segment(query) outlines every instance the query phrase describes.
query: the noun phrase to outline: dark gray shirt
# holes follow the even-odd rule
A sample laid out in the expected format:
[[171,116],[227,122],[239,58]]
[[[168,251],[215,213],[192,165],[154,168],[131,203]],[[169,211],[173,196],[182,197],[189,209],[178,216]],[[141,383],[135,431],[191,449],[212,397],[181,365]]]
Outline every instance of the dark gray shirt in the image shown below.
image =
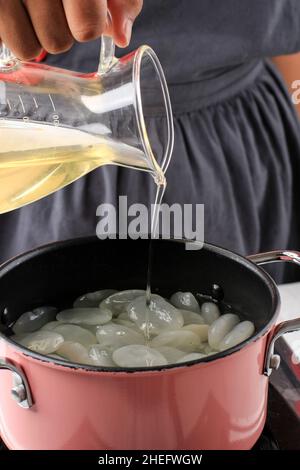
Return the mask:
[[[290,53],[300,50],[300,0],[145,0],[142,11],[135,23],[130,47],[122,51],[118,51],[118,55],[126,53],[142,44],[148,44],[156,51],[162,63],[169,83],[191,82],[217,75],[223,67],[234,67],[258,58]],[[89,71],[95,71],[97,66],[99,42],[76,45],[73,54],[68,53],[51,57],[48,61],[74,69]]]

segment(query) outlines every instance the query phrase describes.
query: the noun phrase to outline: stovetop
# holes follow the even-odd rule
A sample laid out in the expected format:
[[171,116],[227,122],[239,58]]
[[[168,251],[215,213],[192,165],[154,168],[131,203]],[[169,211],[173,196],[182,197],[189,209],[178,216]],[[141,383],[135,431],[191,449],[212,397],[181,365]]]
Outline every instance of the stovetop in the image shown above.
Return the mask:
[[277,341],[276,351],[281,357],[281,366],[277,371],[272,373],[270,380],[270,384],[268,406],[267,429],[269,429],[278,444],[280,450],[300,450],[300,364],[294,364],[291,360],[292,353],[286,341],[282,339]]

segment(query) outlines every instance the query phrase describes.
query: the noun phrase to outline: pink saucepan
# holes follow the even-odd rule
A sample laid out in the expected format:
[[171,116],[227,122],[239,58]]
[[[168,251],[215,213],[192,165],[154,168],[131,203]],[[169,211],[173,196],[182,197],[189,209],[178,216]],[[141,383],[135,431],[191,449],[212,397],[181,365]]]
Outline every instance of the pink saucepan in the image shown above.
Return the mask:
[[25,311],[46,304],[62,308],[72,305],[72,301],[82,293],[104,288],[145,288],[148,257],[148,240],[110,240],[100,241],[92,237],[48,245],[13,259],[0,268],[0,426],[1,436],[9,449],[250,449],[259,437],[265,423],[268,393],[268,376],[279,366],[280,358],[274,352],[274,344],[279,335],[300,329],[300,319],[275,325],[280,303],[278,290],[273,280],[259,265],[276,261],[300,264],[300,254],[293,251],[279,251],[251,256],[247,259],[231,252],[208,244],[198,250],[186,250],[184,242],[160,240],[154,241],[152,269],[152,290],[166,296],[178,290],[187,291],[220,301],[220,305],[229,305],[255,323],[256,331],[253,337],[230,350],[187,364],[136,370],[108,369],[72,364],[34,353],[18,345],[10,339],[12,323]]

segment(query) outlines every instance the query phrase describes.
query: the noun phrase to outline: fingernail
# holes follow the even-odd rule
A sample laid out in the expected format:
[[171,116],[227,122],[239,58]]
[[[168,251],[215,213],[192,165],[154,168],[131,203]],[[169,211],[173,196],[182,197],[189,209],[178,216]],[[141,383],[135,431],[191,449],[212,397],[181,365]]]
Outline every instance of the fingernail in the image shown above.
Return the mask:
[[126,19],[124,22],[123,31],[124,29],[124,34],[126,39],[127,45],[130,43],[132,32],[132,28],[133,24],[131,20],[130,19]]

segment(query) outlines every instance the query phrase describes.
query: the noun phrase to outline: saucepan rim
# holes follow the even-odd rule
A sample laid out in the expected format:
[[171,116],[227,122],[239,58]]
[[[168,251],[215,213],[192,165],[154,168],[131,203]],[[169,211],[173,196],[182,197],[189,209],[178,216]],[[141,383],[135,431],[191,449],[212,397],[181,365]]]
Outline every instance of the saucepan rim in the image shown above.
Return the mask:
[[[125,372],[132,374],[140,372],[161,372],[167,370],[179,368],[217,361],[226,357],[230,356],[258,340],[270,331],[278,315],[280,306],[280,298],[278,289],[276,283],[269,274],[247,258],[232,251],[216,245],[204,242],[203,248],[215,254],[221,255],[241,264],[258,276],[265,284],[270,291],[272,302],[272,307],[269,320],[264,326],[248,339],[232,348],[197,360],[174,364],[161,366],[128,368],[122,367],[104,367],[88,365],[62,360],[37,353],[26,348],[17,343],[4,334],[0,332],[0,338],[7,342],[28,358],[33,358],[42,362],[46,365],[55,365],[62,366],[66,369],[73,370],[80,372],[91,372],[112,373],[116,374]],[[0,281],[7,273],[21,264],[39,255],[55,250],[76,245],[80,246],[96,241],[98,237],[92,236],[87,236],[61,241],[57,241],[42,245],[8,260],[0,266]],[[158,239],[159,242],[190,243],[198,243],[192,240],[180,239]]]

